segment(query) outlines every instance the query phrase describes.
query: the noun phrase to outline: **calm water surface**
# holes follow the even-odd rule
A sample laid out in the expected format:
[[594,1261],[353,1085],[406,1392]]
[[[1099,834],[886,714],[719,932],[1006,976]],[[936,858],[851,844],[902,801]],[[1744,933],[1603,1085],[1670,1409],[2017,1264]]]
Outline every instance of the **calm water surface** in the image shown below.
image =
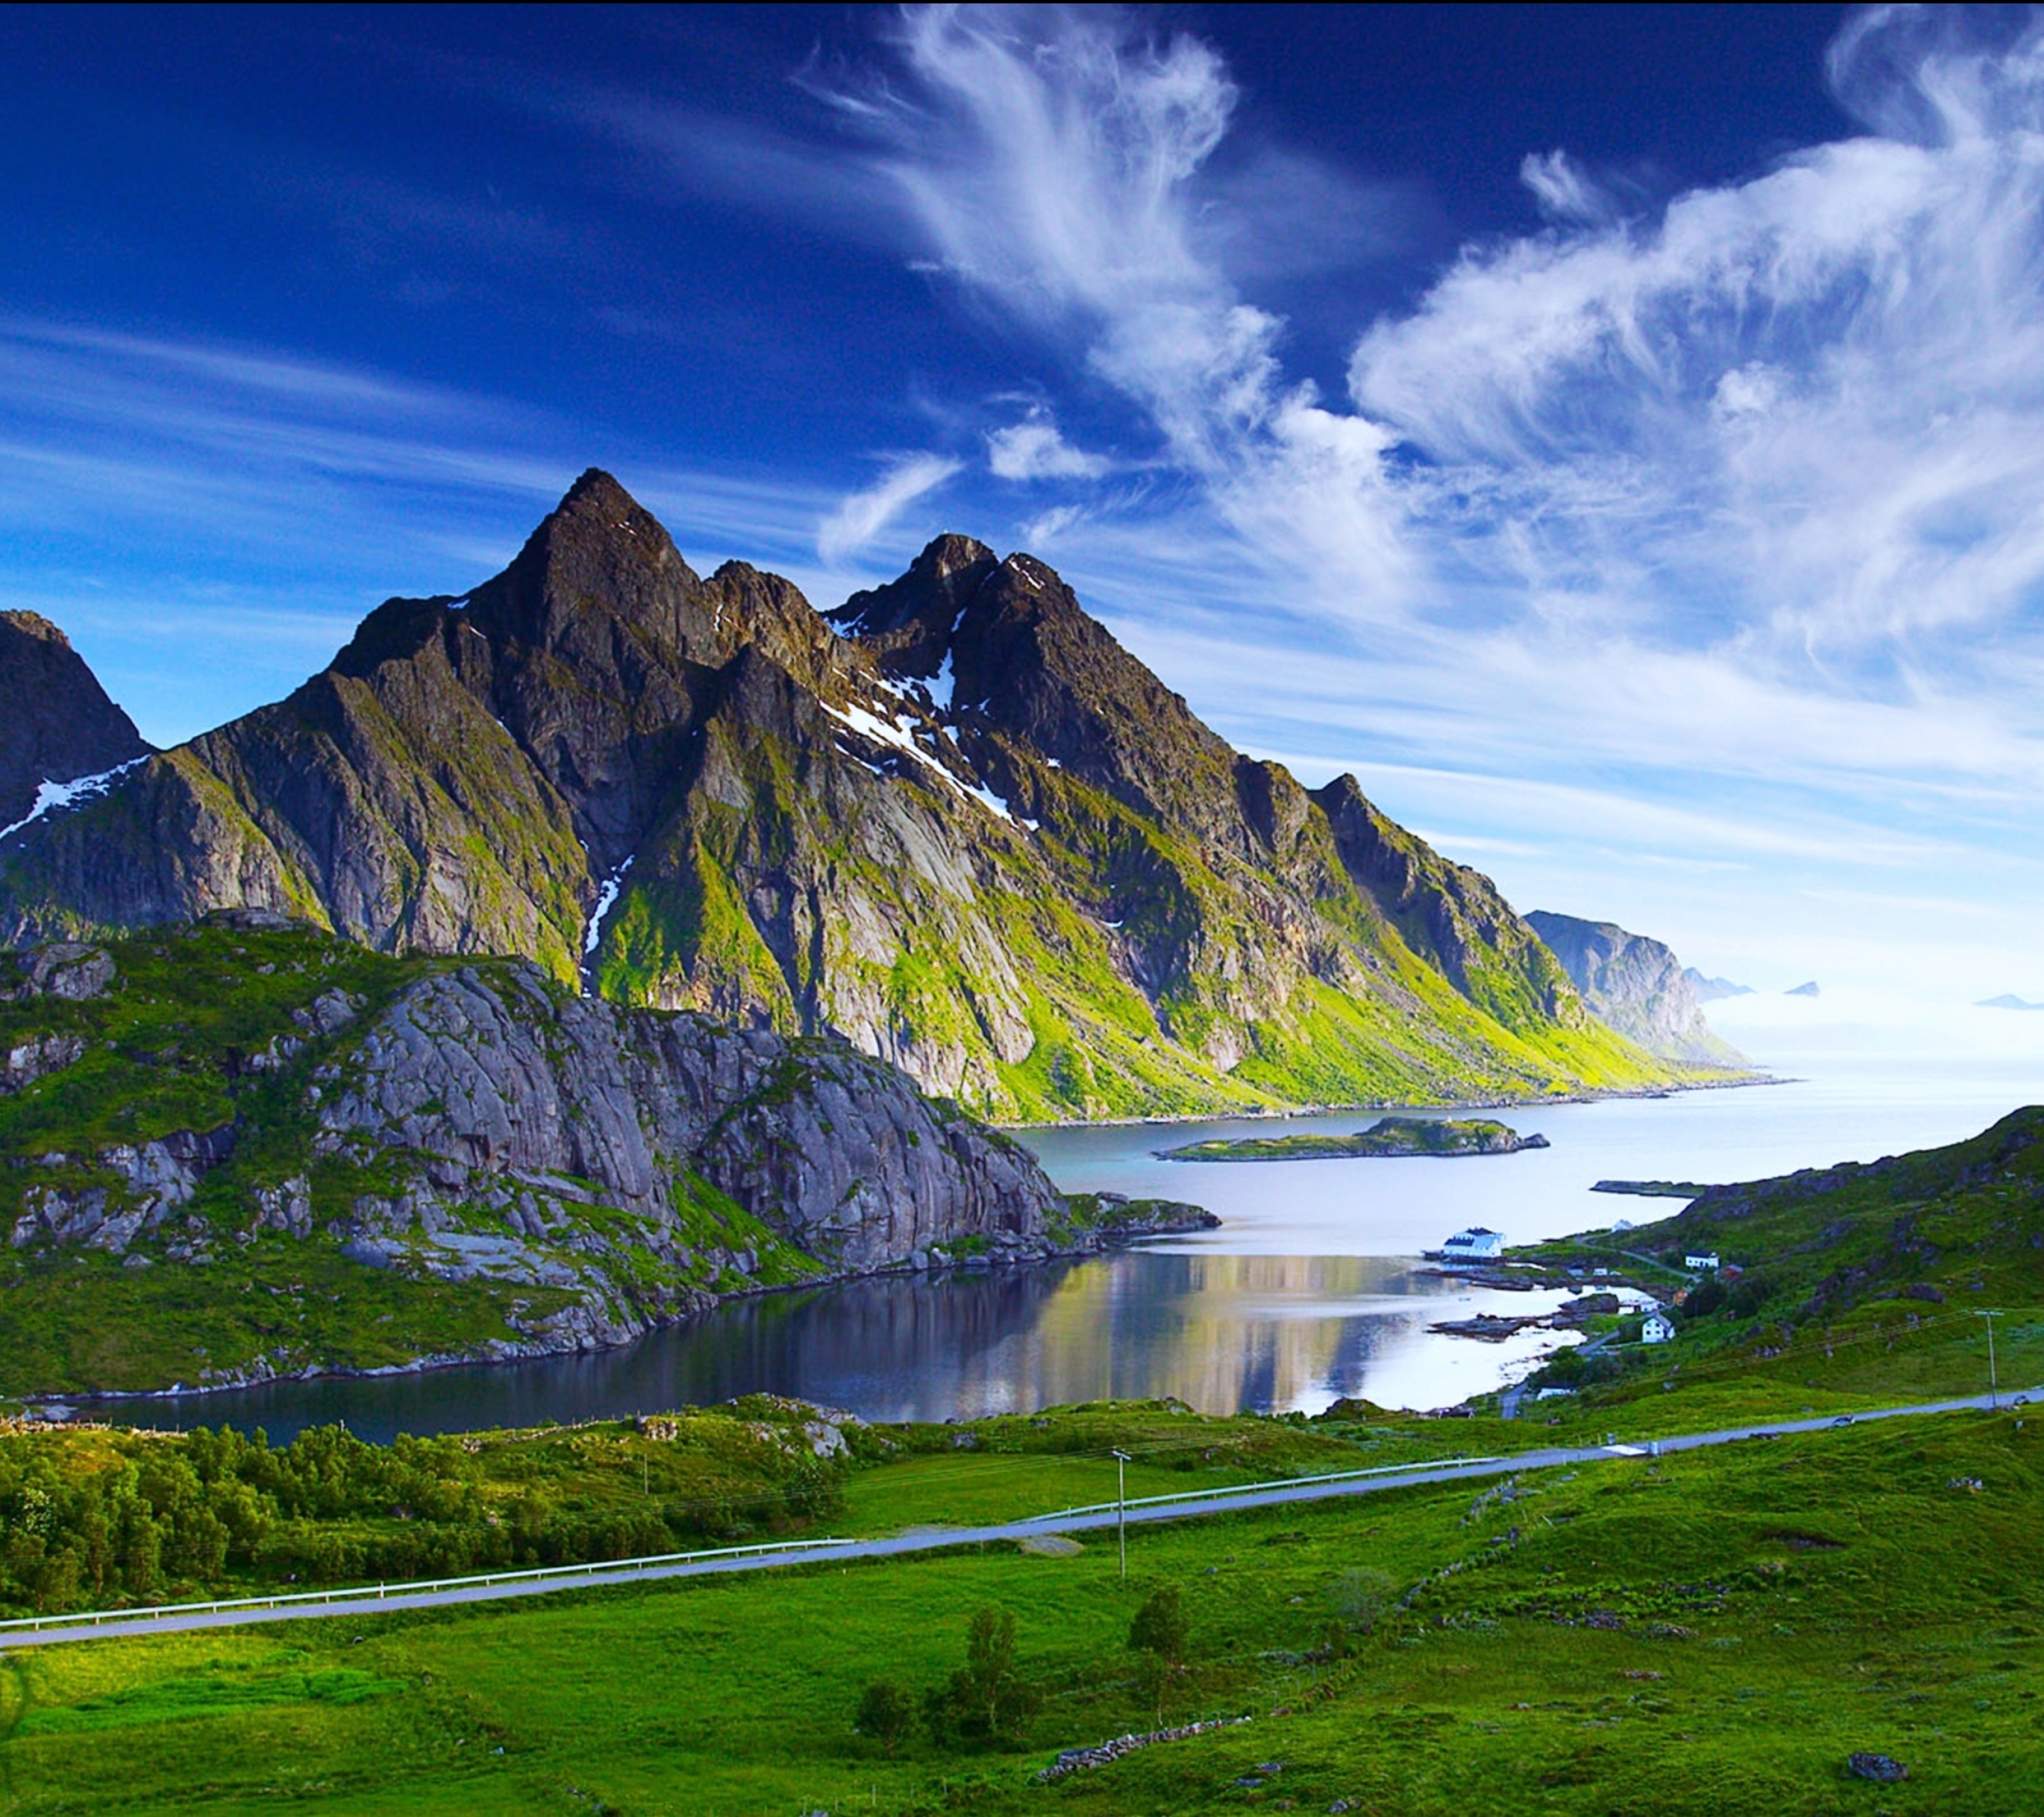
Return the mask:
[[1062,1188],[1193,1199],[1220,1214],[1222,1227],[1097,1261],[1000,1273],[877,1280],[728,1304],[701,1322],[595,1356],[376,1379],[286,1384],[176,1402],[171,1418],[265,1427],[279,1439],[309,1423],[342,1419],[366,1437],[536,1423],[709,1403],[748,1392],[774,1391],[878,1419],[940,1419],[1099,1398],[1174,1395],[1205,1411],[1319,1409],[1344,1394],[1414,1408],[1448,1405],[1520,1373],[1553,1337],[1540,1333],[1496,1346],[1429,1334],[1435,1320],[1546,1309],[1558,1296],[1476,1289],[1413,1272],[1419,1254],[1465,1223],[1485,1223],[1517,1242],[1654,1217],[1669,1204],[1590,1193],[1600,1177],[1741,1180],[1949,1142],[1975,1133],[2018,1104],[2044,1101],[2044,1028],[2016,1043],[1996,1024],[2000,1051],[1863,1054],[1823,1030],[1764,1029],[1742,1044],[1797,1080],[1762,1087],[1490,1113],[1553,1146],[1511,1156],[1213,1165],[1163,1162],[1152,1151],[1213,1135],[1358,1128],[1370,1116],[1029,1131],[1027,1139]]

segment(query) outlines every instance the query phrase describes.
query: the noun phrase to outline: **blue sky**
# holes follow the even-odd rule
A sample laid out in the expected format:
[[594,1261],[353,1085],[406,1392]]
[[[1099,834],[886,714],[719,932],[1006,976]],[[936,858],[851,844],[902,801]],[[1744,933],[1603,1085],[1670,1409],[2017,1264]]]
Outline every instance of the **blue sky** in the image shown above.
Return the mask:
[[461,591],[499,565],[582,466],[608,466],[661,515],[699,567],[736,555],[790,574],[820,606],[900,567],[939,529],[1037,552],[1224,734],[1319,781],[1352,768],[1385,808],[1532,906],[1619,920],[1764,989],[1819,978],[1954,1004],[2007,989],[2044,999],[2044,27],[2015,9],[11,9],[0,14],[0,599],[60,621],[152,738],[171,741],[287,691],[386,594]]

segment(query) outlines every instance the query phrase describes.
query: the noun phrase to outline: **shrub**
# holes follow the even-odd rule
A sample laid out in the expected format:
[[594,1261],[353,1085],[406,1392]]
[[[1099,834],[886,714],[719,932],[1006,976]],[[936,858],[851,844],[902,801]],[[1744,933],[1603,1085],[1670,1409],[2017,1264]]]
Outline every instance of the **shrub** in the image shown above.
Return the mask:
[[855,1719],[855,1731],[879,1742],[886,1754],[891,1758],[900,1742],[907,1737],[913,1723],[914,1709],[908,1693],[894,1681],[884,1679],[869,1684],[862,1696]]

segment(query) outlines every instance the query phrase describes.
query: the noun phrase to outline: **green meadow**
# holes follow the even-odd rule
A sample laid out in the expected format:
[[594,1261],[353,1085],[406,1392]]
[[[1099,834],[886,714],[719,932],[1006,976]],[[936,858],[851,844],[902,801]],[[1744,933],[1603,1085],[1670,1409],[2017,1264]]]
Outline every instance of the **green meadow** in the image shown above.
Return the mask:
[[[986,1546],[891,1562],[563,1595],[522,1603],[14,1651],[0,1665],[0,1793],[11,1811],[259,1811],[291,1800],[339,1811],[405,1812],[1197,1811],[1264,1808],[1384,1812],[2027,1811],[2044,1800],[2044,1562],[2039,1420],[2022,1410],[1869,1424],[1657,1460],[1639,1458],[1131,1531],[1125,1580],[1108,1534],[1055,1556]],[[972,1513],[1047,1488],[1043,1454],[929,1454],[871,1473],[896,1501]],[[968,1626],[985,1609],[1013,1615],[1017,1719],[992,1734],[929,1727],[921,1708],[966,1661]],[[1043,1784],[1058,1751],[1155,1727],[1247,1717]],[[1138,1611],[1160,1590],[1176,1590],[1185,1620],[1182,1657],[1165,1663],[1127,1644]],[[895,1683],[916,1717],[893,1746],[854,1729],[870,1685]],[[1906,1781],[1878,1785],[1848,1774],[1854,1753],[1881,1753],[1908,1767]]]

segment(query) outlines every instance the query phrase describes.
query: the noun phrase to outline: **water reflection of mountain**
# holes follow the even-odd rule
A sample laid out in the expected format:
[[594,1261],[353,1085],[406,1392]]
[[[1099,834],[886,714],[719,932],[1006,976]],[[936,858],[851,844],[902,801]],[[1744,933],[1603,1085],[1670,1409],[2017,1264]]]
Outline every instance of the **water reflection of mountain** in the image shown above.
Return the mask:
[[1367,1392],[1373,1369],[1388,1356],[1443,1343],[1423,1330],[1444,1284],[1414,1275],[1393,1258],[1297,1258],[1137,1251],[1089,1262],[916,1280],[895,1277],[734,1303],[695,1324],[654,1334],[624,1350],[494,1368],[451,1369],[409,1377],[282,1384],[182,1405],[188,1418],[267,1426],[279,1439],[308,1423],[344,1418],[364,1436],[542,1423],[718,1401],[752,1391],[778,1392],[878,1419],[940,1419],[1090,1400],[1174,1396],[1202,1410],[1274,1409]]

